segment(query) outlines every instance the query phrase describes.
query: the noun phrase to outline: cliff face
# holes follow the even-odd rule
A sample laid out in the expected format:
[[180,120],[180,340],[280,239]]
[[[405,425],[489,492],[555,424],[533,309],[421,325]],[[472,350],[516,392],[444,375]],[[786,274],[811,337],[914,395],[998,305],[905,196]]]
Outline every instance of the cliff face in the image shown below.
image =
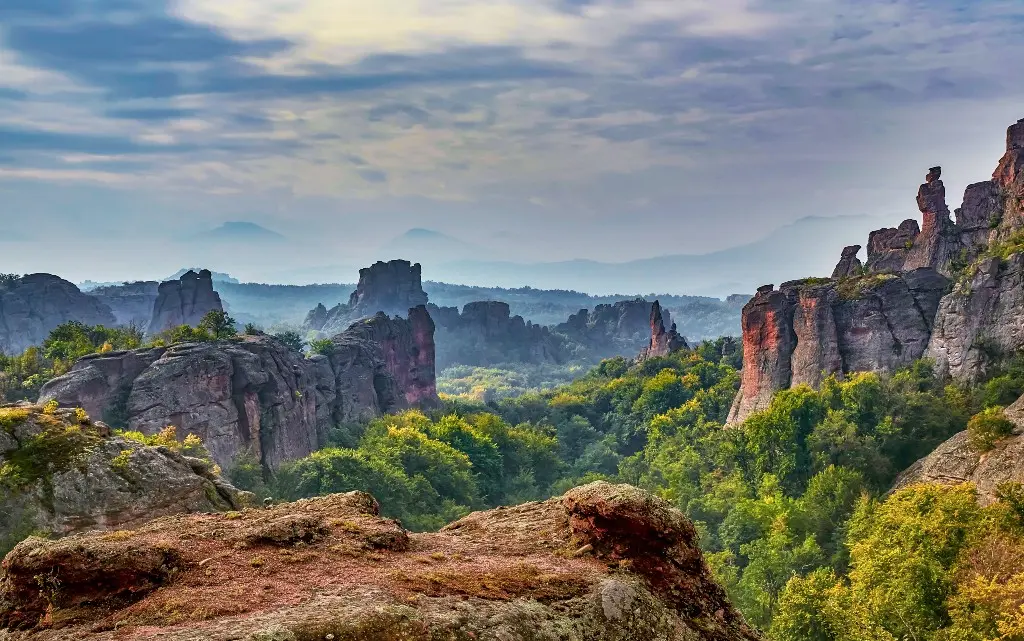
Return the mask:
[[3,494],[0,498],[0,548],[4,548],[33,532],[44,532],[57,536],[93,529],[130,528],[160,516],[191,512],[210,512],[240,509],[252,501],[251,495],[238,491],[218,476],[210,463],[161,447],[151,447],[113,434],[106,425],[81,416],[68,409],[45,414],[40,406],[19,405],[0,407],[0,468],[7,464]]
[[[595,641],[754,641],[758,638],[728,601],[724,589],[715,583],[700,551],[694,526],[668,503],[631,487],[597,482],[544,502],[475,513],[433,534],[412,534],[394,521],[380,518],[376,500],[363,492],[330,496],[229,515],[193,515],[161,520],[118,537],[86,535],[56,541],[28,538],[6,557],[0,592],[0,635],[12,641],[54,639],[137,639],[156,635],[169,641],[246,639],[254,641],[332,639],[336,641],[533,640],[591,639]],[[40,583],[37,578],[58,573],[61,583]]]
[[744,361],[741,386],[730,415],[730,422],[742,421],[753,412],[766,408],[775,392],[800,384],[816,386],[828,375],[864,371],[891,371],[911,363],[924,354],[931,336],[933,320],[941,298],[948,288],[948,280],[933,270],[925,268],[899,275],[870,275],[841,280],[799,281],[783,284],[777,291],[771,286],[763,287],[743,310]]
[[49,274],[32,274],[7,282],[0,282],[0,352],[17,355],[32,345],[40,345],[58,325],[70,321],[79,321],[88,325],[114,326],[116,319],[109,307],[99,300],[81,292],[74,284]]
[[1020,234],[1024,223],[1024,119],[1007,129],[1007,149],[991,180],[967,187],[962,206],[955,211],[956,223],[950,219],[940,167],[931,168],[916,197],[924,225],[908,219],[897,228],[874,231],[869,238],[866,265],[858,266],[856,246],[847,247],[831,279],[816,279],[784,285],[778,293],[766,287],[744,308],[743,325],[745,355],[742,387],[734,405],[731,420],[740,420],[766,405],[774,392],[799,383],[819,384],[823,374],[862,371],[891,371],[925,355],[934,360],[939,371],[963,382],[980,380],[989,365],[1024,347],[1024,330],[1018,321],[1024,314],[1024,254],[1020,253]]
[[435,318],[438,326],[437,343],[437,365],[440,370],[455,364],[479,366],[516,362],[527,363],[562,363],[568,358],[565,342],[560,337],[553,335],[548,328],[525,321],[521,316],[511,316],[509,305],[505,302],[485,301],[466,304],[461,312],[456,308],[439,308],[432,305],[428,306],[431,316]]
[[197,273],[189,270],[176,281],[168,281],[160,284],[147,331],[152,335],[183,325],[197,326],[205,314],[211,311],[224,311],[220,297],[213,288],[212,273],[208,270],[203,270]]
[[131,324],[145,331],[152,318],[154,306],[157,300],[160,283],[153,281],[142,281],[118,286],[101,287],[90,291],[88,295],[97,299],[112,310],[117,325],[127,325]]
[[324,445],[330,428],[336,424],[365,420],[391,411],[437,404],[433,362],[433,325],[423,307],[410,311],[410,321],[379,316],[359,324],[335,338],[333,354],[307,359],[270,336],[246,336],[227,341],[178,344],[171,347],[96,355],[80,360],[67,375],[54,379],[42,389],[40,401],[56,400],[63,406],[85,408],[89,413],[150,435],[171,424],[178,428],[179,439],[193,432],[202,439],[218,463],[227,468],[242,452],[253,452],[268,468],[307,455]]
[[[584,309],[573,315],[565,322],[555,327],[554,331],[585,347],[597,358],[635,354],[649,344],[651,333],[651,321],[654,304],[641,299],[616,302],[609,305],[598,305],[591,311]],[[672,325],[671,314],[665,309],[660,309],[663,322],[667,327]]]
[[348,304],[340,304],[328,310],[321,304],[308,314],[304,328],[330,335],[340,333],[357,321],[375,316],[379,311],[391,316],[404,316],[410,308],[427,305],[428,298],[422,287],[421,266],[401,259],[387,262],[378,262],[367,268],[361,269],[357,288],[351,295]]

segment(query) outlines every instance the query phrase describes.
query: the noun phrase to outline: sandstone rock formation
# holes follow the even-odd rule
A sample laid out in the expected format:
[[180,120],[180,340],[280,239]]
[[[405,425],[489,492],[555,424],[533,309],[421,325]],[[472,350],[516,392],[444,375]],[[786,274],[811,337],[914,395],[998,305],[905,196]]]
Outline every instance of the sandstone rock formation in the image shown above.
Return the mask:
[[[336,641],[430,641],[440,639],[488,641],[591,639],[595,641],[754,641],[758,638],[728,601],[724,589],[715,583],[700,551],[694,526],[668,503],[631,487],[594,483],[548,501],[472,514],[434,534],[413,534],[379,515],[377,501],[362,492],[330,496],[231,515],[191,515],[159,520],[122,536],[85,535],[56,541],[29,538],[7,556],[0,591],[0,634],[10,641],[73,639],[90,640],[124,639],[289,641],[329,639]],[[60,582],[37,580],[59,574]]]
[[834,279],[851,277],[861,275],[863,271],[863,265],[857,256],[861,248],[860,245],[847,246],[843,249],[841,258],[833,272],[832,277]]
[[[591,311],[583,309],[576,314],[571,315],[567,321],[555,327],[554,331],[585,347],[597,358],[604,358],[622,355],[634,355],[649,344],[653,304],[641,298],[632,300],[620,301],[610,305],[598,305]],[[666,326],[672,326],[671,316],[666,308],[661,310],[663,322]]]
[[157,300],[160,283],[153,281],[140,281],[117,286],[110,286],[100,287],[92,290],[87,293],[110,308],[114,315],[116,324],[120,326],[132,325],[144,331],[147,327],[152,318],[155,304]]
[[152,335],[183,325],[197,326],[205,314],[211,311],[224,311],[220,297],[213,287],[212,273],[208,270],[202,270],[197,273],[190,270],[181,276],[180,280],[161,283],[158,288],[158,292],[147,331]]
[[317,331],[329,335],[340,333],[357,320],[373,317],[380,311],[390,316],[404,316],[409,309],[427,305],[428,298],[422,287],[421,266],[404,260],[393,260],[386,263],[378,262],[367,268],[361,269],[357,288],[351,295],[348,304],[340,304],[329,310],[320,305],[309,313],[304,329]]
[[641,361],[652,358],[666,356],[681,349],[690,349],[686,339],[679,334],[674,323],[670,330],[666,330],[661,307],[659,301],[655,301],[652,306],[650,321],[651,338],[649,344],[641,353],[639,357]]
[[130,528],[157,517],[188,512],[212,512],[241,509],[253,501],[253,496],[237,490],[215,473],[212,463],[185,455],[165,447],[151,447],[111,433],[110,428],[70,409],[45,412],[41,406],[21,405],[0,407],[0,465],[4,490],[0,495],[0,550],[5,551],[29,534],[43,532],[57,536],[94,529]]
[[461,313],[454,307],[440,308],[430,304],[428,308],[437,325],[437,365],[440,370],[455,365],[488,366],[503,363],[562,363],[568,359],[568,351],[564,339],[552,333],[548,328],[525,321],[521,316],[511,316],[509,304],[492,300],[465,304]]
[[775,392],[800,384],[818,386],[827,375],[866,371],[892,371],[921,358],[927,347],[939,302],[948,287],[948,280],[932,269],[920,269],[900,275],[889,274],[869,275],[841,280],[823,279],[785,283],[777,290],[772,286],[763,287],[743,310],[744,358],[741,387],[730,414],[729,423],[741,421],[754,412],[766,408]]
[[976,486],[981,503],[988,504],[996,500],[998,487],[1006,482],[1024,483],[1024,396],[1006,409],[1006,416],[1016,425],[1013,434],[997,442],[993,450],[983,453],[971,446],[968,432],[962,432],[949,439],[926,457],[917,462],[901,474],[894,483],[893,491],[918,483],[933,483],[949,485],[956,485],[969,482]]
[[873,273],[896,273],[903,271],[907,258],[914,243],[920,234],[920,228],[916,220],[909,219],[904,221],[896,228],[887,228],[874,231],[869,235],[868,248],[868,258],[866,266],[867,271]]
[[410,320],[379,316],[358,324],[334,339],[332,354],[307,359],[271,336],[242,336],[228,341],[178,344],[166,347],[94,355],[81,359],[68,374],[52,380],[41,390],[40,403],[55,399],[61,406],[85,408],[90,414],[150,435],[169,425],[177,426],[180,439],[192,432],[202,439],[218,463],[226,468],[242,453],[251,452],[268,468],[307,455],[326,444],[328,431],[336,424],[359,422],[387,412],[438,403],[434,377],[433,325],[424,307],[410,311]]
[[49,274],[33,274],[10,280],[0,280],[0,352],[8,354],[18,354],[33,345],[40,345],[58,325],[70,321],[79,321],[88,325],[98,325],[113,326],[116,322],[115,316],[107,306],[97,299],[83,293],[74,284]]

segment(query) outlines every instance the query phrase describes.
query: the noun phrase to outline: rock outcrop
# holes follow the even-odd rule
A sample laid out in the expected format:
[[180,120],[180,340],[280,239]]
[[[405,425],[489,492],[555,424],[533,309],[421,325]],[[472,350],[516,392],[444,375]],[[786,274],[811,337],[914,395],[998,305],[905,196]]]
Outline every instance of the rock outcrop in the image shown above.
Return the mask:
[[909,219],[904,221],[896,228],[886,228],[874,231],[869,235],[868,248],[868,259],[866,265],[866,270],[871,273],[897,273],[903,270],[908,256],[916,240],[920,234],[920,227],[916,220]]
[[40,406],[22,405],[0,407],[0,477],[0,550],[5,551],[29,534],[43,532],[57,537],[94,529],[127,529],[157,517],[182,513],[236,510],[252,503],[253,497],[232,487],[216,473],[211,462],[165,447],[152,447],[112,433],[109,427],[71,409],[45,410]]
[[308,314],[304,328],[330,335],[340,333],[354,322],[375,316],[379,312],[392,316],[404,316],[408,309],[428,304],[428,298],[422,287],[421,266],[404,260],[393,260],[388,262],[378,262],[367,268],[361,269],[357,288],[351,295],[348,304],[340,304],[328,310],[321,304]]
[[950,282],[932,269],[919,269],[902,275],[878,274],[840,280],[818,279],[785,283],[777,290],[772,286],[763,286],[743,310],[744,359],[741,388],[734,402],[729,421],[738,423],[754,412],[766,408],[775,392],[800,384],[818,386],[827,375],[866,371],[893,371],[922,357],[930,340],[936,311]]
[[559,364],[568,360],[568,351],[565,340],[554,334],[546,327],[527,322],[520,316],[512,316],[508,303],[495,301],[483,301],[466,304],[461,313],[454,307],[440,308],[430,304],[428,308],[437,325],[437,367],[442,369],[455,365],[488,366],[503,363]]
[[971,445],[967,431],[957,434],[942,444],[926,457],[918,461],[899,476],[895,482],[893,491],[915,484],[928,483],[951,485],[970,483],[975,484],[981,503],[988,504],[996,501],[998,488],[1005,483],[1024,483],[1024,396],[1005,410],[1006,416],[1016,425],[1013,434],[997,442],[991,451],[981,452]]
[[[621,301],[608,305],[598,305],[591,311],[583,309],[576,314],[571,315],[567,321],[555,327],[553,331],[586,348],[597,359],[623,355],[633,356],[649,344],[653,304],[641,298],[632,300]],[[672,321],[668,309],[661,309],[663,324],[671,327]]]
[[[758,638],[728,601],[724,589],[715,582],[701,554],[693,524],[665,502],[632,487],[594,483],[548,501],[472,514],[434,534],[413,534],[379,515],[377,501],[362,492],[330,496],[229,515],[190,515],[159,520],[122,536],[87,535],[52,541],[30,538],[6,556],[0,592],[0,634],[10,641],[71,639],[125,639],[289,641],[327,639],[336,641],[535,640],[592,639],[596,641],[754,641]],[[59,575],[60,582],[37,579]]]
[[379,316],[358,324],[333,339],[334,347],[330,354],[307,358],[270,336],[243,336],[227,341],[177,344],[167,347],[92,355],[80,360],[69,373],[50,381],[41,391],[40,402],[55,400],[62,406],[85,408],[89,413],[130,429],[153,435],[169,425],[177,427],[180,439],[193,432],[203,440],[217,462],[227,469],[240,454],[252,453],[268,468],[307,455],[326,444],[328,431],[336,424],[360,422],[399,409],[431,406],[438,403],[434,378],[433,325],[424,307],[410,311],[410,320]]
[[852,245],[844,248],[839,262],[833,272],[832,277],[834,279],[858,276],[863,273],[863,265],[857,256],[861,248],[861,245]]
[[155,304],[157,300],[160,283],[153,281],[141,281],[117,286],[104,286],[89,291],[88,295],[94,297],[110,308],[114,315],[116,324],[120,326],[132,325],[145,331],[152,319]]
[[666,330],[662,311],[659,300],[652,304],[650,323],[651,338],[647,347],[640,353],[639,360],[647,360],[651,358],[667,356],[672,353],[681,349],[690,349],[686,339],[679,334],[675,324],[672,324],[670,329]]
[[220,296],[213,288],[212,274],[208,269],[197,272],[189,270],[179,280],[163,282],[159,285],[158,292],[147,331],[151,336],[182,325],[196,326],[209,311],[224,311]]
[[116,319],[110,308],[97,299],[81,292],[74,284],[50,274],[33,274],[17,278],[0,280],[0,352],[8,354],[18,354],[33,345],[40,345],[57,326],[68,321],[78,321],[88,325],[114,326]]

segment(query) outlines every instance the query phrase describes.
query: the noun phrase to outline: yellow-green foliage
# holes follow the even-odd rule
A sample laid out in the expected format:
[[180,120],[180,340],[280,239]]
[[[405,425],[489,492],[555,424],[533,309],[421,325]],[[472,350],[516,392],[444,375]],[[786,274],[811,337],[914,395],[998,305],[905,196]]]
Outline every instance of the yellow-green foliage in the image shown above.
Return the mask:
[[1014,426],[1007,418],[1002,407],[990,407],[973,416],[968,423],[967,429],[971,446],[982,452],[990,451],[1000,439],[1011,434]]
[[0,429],[10,432],[13,428],[27,420],[32,413],[30,409],[8,407],[6,408],[0,408]]
[[863,298],[874,289],[887,282],[896,279],[897,275],[886,273],[877,273],[851,277],[840,280],[836,290],[839,296],[843,300],[857,300]]
[[13,414],[8,407],[0,411],[20,422],[32,420],[41,428],[38,433],[23,440],[18,448],[5,454],[4,462],[0,470],[0,482],[10,488],[24,488],[41,480],[46,481],[56,472],[67,470],[82,460],[103,439],[93,428],[76,423],[71,425],[54,415],[42,412],[36,413],[31,411],[26,415],[17,409]]
[[168,426],[156,434],[147,435],[137,431],[131,431],[119,432],[122,437],[150,447],[163,447],[185,455],[208,460],[212,458],[201,439],[194,434],[190,434],[182,441],[177,440],[177,428],[173,426]]

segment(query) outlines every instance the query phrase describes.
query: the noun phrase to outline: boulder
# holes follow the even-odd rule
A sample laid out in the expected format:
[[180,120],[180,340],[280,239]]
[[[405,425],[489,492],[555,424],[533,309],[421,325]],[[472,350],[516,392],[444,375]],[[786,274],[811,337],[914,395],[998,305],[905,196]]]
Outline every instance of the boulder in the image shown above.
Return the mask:
[[149,334],[154,335],[182,325],[196,326],[209,311],[223,311],[223,306],[219,295],[214,289],[211,271],[204,269],[197,273],[191,270],[182,275],[179,280],[163,282],[159,285],[157,296],[147,330]]
[[[598,482],[550,500],[472,514],[434,533],[415,534],[380,516],[375,499],[360,492],[318,498],[230,515],[189,515],[163,519],[121,536],[85,535],[54,542],[29,538],[4,559],[5,574],[0,586],[0,625],[10,641],[67,638],[85,640],[157,636],[168,641],[237,639],[251,641],[315,639],[350,641],[512,640],[557,641],[565,639],[679,641],[754,641],[759,638],[728,600],[703,559],[693,524],[666,502],[633,487]],[[61,583],[37,579],[60,574]]]
[[833,271],[832,278],[835,279],[861,275],[863,271],[863,265],[857,256],[861,248],[861,245],[852,245],[844,248],[839,262]]
[[173,424],[182,439],[192,432],[202,439],[219,465],[229,467],[241,454],[253,453],[268,469],[307,455],[325,445],[330,429],[337,424],[363,421],[390,412],[415,407],[429,407],[438,403],[434,374],[433,324],[424,307],[409,311],[410,319],[389,318],[382,314],[358,324],[333,339],[331,354],[307,359],[272,336],[259,335],[205,343],[180,343],[169,347],[94,355],[78,361],[69,373],[51,381],[41,390],[40,403],[56,400],[61,406],[86,408],[92,415],[101,416],[120,426],[152,435]]
[[46,410],[42,406],[22,405],[0,407],[0,468],[6,463],[3,482],[5,489],[0,502],[0,547],[5,551],[30,532],[59,536],[96,529],[108,530],[130,528],[157,517],[190,512],[212,512],[241,509],[253,501],[253,497],[232,487],[217,474],[212,463],[189,457],[168,447],[152,447],[112,433],[108,426],[71,409]]
[[32,274],[17,278],[0,280],[0,353],[19,354],[30,346],[41,344],[58,325],[71,321],[78,321],[88,325],[115,326],[116,319],[110,308],[98,299],[83,293],[74,284],[50,274]]

